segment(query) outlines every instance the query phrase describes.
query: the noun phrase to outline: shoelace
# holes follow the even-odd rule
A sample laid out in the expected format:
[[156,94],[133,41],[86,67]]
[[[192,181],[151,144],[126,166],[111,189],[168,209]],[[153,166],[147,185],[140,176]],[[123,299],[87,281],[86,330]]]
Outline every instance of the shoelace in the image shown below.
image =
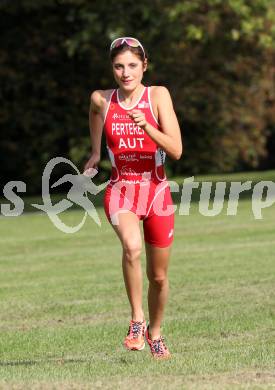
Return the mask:
[[132,335],[133,335],[133,338],[138,338],[139,335],[142,329],[142,322],[134,321],[130,323],[129,329],[127,335],[127,336]]
[[164,339],[161,335],[158,339],[152,341],[152,345],[155,352],[163,355],[167,349],[166,345],[165,347]]

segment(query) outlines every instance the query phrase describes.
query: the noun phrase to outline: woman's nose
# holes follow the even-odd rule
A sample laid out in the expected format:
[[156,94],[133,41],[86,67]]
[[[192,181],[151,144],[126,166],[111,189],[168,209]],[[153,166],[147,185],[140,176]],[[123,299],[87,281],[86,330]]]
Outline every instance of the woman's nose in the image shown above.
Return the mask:
[[123,71],[123,76],[126,77],[129,75],[129,70],[126,68],[124,68]]

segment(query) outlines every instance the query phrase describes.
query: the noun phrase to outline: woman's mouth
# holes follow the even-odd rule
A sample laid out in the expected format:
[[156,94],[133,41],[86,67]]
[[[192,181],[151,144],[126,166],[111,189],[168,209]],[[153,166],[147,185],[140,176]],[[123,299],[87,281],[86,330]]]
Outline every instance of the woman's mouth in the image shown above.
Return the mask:
[[132,80],[123,80],[121,81],[125,84],[129,84]]

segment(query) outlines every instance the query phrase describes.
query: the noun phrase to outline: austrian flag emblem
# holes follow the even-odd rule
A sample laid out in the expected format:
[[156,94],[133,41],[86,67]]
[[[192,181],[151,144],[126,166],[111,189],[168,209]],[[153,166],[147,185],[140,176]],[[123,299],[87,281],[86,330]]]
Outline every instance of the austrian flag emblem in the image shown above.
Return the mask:
[[148,102],[144,101],[143,101],[138,104],[138,108],[149,108],[150,106],[150,104]]

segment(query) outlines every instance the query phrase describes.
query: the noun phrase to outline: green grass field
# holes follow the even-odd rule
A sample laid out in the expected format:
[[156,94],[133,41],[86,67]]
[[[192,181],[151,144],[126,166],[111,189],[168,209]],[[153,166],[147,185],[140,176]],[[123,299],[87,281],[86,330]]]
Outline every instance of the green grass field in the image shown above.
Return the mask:
[[[0,266],[0,388],[17,389],[129,389],[275,389],[275,205],[263,211],[263,219],[255,220],[251,208],[251,197],[240,201],[237,216],[226,216],[226,203],[222,213],[214,218],[200,215],[197,202],[192,203],[189,217],[176,214],[175,238],[169,270],[170,292],[162,331],[174,358],[160,363],[151,358],[148,345],[142,352],[130,352],[123,349],[122,342],[128,329],[130,311],[122,276],[120,243],[107,221],[103,209],[97,209],[103,223],[100,229],[89,216],[82,230],[74,234],[65,234],[56,229],[45,214],[33,213],[14,218],[0,217],[1,241]],[[83,215],[81,210],[63,213],[62,220],[72,225],[79,223]],[[144,307],[147,314],[146,298],[147,282],[145,275],[145,253],[144,248],[142,259],[144,274]],[[245,175],[241,180],[249,180]]]

